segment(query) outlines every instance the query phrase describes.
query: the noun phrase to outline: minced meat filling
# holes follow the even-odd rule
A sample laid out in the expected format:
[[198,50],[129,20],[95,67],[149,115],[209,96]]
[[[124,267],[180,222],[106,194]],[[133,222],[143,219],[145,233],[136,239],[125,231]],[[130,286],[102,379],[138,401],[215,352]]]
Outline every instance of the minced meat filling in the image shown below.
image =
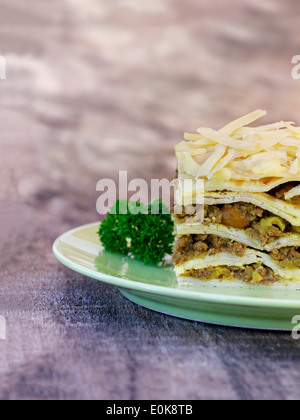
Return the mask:
[[246,283],[253,284],[266,285],[270,285],[276,282],[281,280],[280,276],[277,276],[272,269],[261,264],[254,264],[243,267],[227,267],[223,266],[215,267],[211,267],[199,270],[190,270],[185,273],[184,276],[202,280],[203,281],[208,281],[214,279],[229,281],[236,280],[240,280]]
[[215,224],[221,224],[226,226],[244,230],[249,236],[258,240],[263,246],[281,237],[283,237],[291,233],[297,233],[291,224],[280,217],[273,214],[272,213],[252,204],[246,203],[236,203],[234,204],[204,206],[204,219],[197,221],[196,217],[191,215],[193,211],[197,214],[198,209],[196,205],[186,208],[182,207],[181,214],[176,216],[178,222],[195,223],[200,223],[204,225]]
[[[239,257],[243,257],[247,249],[247,246],[238,242],[233,241],[229,239],[219,237],[215,235],[185,235],[178,239],[174,249],[173,260],[175,265],[181,265],[190,260],[203,257],[203,255],[214,255],[222,252],[226,252]],[[286,247],[279,249],[273,249],[269,254],[282,268],[300,268],[300,247]]]
[[[252,204],[246,203],[232,203],[234,204],[214,205],[204,205],[204,219],[202,223],[207,225],[212,223],[217,224],[226,224],[233,227],[239,227],[243,224],[243,228],[262,218],[266,212],[261,208]],[[190,222],[189,221],[197,222],[195,216],[201,213],[202,206],[198,205],[189,205],[187,206],[182,206],[176,207],[176,218],[180,221]]]
[[282,231],[281,229],[274,225],[271,225],[265,233],[262,233],[260,229],[260,224],[258,223],[254,223],[251,227],[246,229],[246,233],[248,233],[250,237],[257,239],[262,244],[260,245],[264,246],[273,241],[281,237],[284,237],[286,232]]
[[188,261],[192,259],[198,258],[206,254],[214,255],[220,252],[228,252],[239,257],[243,257],[247,248],[247,246],[240,243],[213,235],[185,235],[178,240],[175,247],[174,251],[173,258],[175,265],[181,265]]
[[275,249],[270,252],[270,254],[274,260],[275,260],[279,263],[281,267],[286,268],[296,268],[294,267],[300,268],[300,248],[294,247],[287,247],[279,249]]

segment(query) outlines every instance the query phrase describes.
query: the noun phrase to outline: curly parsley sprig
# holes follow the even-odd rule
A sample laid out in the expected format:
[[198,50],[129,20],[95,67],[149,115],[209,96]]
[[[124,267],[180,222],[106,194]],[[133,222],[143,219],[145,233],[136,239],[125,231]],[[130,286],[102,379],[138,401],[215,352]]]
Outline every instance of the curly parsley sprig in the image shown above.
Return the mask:
[[171,254],[174,241],[174,225],[170,214],[161,200],[157,200],[146,206],[142,204],[124,200],[119,200],[116,204],[110,211],[106,219],[101,224],[98,234],[103,245],[107,251],[121,253],[127,255],[132,256],[148,265],[149,264],[159,265],[163,260],[165,256]]

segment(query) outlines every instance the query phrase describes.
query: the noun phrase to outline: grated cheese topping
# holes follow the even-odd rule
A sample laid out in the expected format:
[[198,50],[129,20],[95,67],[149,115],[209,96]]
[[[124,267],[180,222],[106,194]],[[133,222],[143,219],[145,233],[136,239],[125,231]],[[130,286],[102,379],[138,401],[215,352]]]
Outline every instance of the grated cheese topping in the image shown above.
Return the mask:
[[248,126],[266,114],[265,110],[257,110],[228,124],[220,130],[214,130],[210,128],[199,128],[195,134],[185,133],[185,141],[180,143],[176,148],[179,174],[183,176],[202,178],[216,182],[227,181],[257,181],[269,178],[281,179],[293,176],[300,177],[300,128],[295,126],[293,122],[282,122],[255,127]]

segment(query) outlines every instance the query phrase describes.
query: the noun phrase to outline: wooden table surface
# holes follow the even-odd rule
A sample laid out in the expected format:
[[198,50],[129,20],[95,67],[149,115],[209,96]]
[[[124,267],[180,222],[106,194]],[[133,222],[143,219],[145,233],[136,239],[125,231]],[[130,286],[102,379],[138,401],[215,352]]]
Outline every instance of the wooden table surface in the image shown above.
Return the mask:
[[57,236],[71,228],[98,220],[96,182],[103,178],[117,178],[119,170],[128,170],[130,177],[147,179],[173,177],[175,166],[173,147],[182,137],[182,133],[204,125],[218,127],[232,119],[257,108],[268,109],[267,121],[286,119],[300,123],[300,82],[291,77],[292,57],[300,53],[300,3],[293,0],[217,0],[210,2],[203,0],[112,0],[30,0],[0,0],[0,52],[7,62],[7,80],[0,80],[0,175],[1,179],[0,196],[0,313],[7,321],[7,340],[0,340],[0,399],[298,399],[300,395],[300,341],[293,340],[290,334],[233,329],[180,320],[148,311],[125,300],[116,289],[73,273],[59,264],[52,255],[51,246]]

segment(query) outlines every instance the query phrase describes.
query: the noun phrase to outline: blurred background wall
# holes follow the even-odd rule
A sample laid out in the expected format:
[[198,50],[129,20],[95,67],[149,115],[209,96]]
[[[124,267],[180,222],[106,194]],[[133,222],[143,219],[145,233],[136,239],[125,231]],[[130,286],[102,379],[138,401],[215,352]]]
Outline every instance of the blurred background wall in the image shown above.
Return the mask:
[[[102,178],[117,178],[119,170],[129,170],[129,177],[154,178],[173,178],[175,167],[173,146],[182,139],[183,131],[193,131],[199,126],[219,127],[238,116],[258,108],[268,110],[266,121],[286,119],[300,123],[300,81],[292,78],[292,57],[300,53],[300,2],[293,0],[110,0],[0,0],[0,54],[5,57],[7,65],[7,80],[0,80],[0,194],[2,235],[14,243],[22,228],[28,237],[53,239],[66,228],[96,220],[97,181]],[[24,240],[18,241],[20,247]]]

